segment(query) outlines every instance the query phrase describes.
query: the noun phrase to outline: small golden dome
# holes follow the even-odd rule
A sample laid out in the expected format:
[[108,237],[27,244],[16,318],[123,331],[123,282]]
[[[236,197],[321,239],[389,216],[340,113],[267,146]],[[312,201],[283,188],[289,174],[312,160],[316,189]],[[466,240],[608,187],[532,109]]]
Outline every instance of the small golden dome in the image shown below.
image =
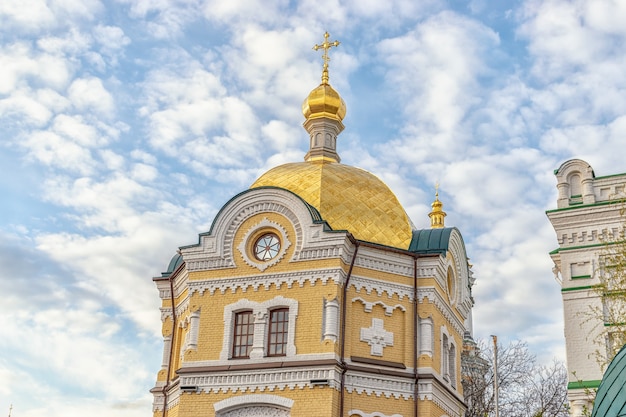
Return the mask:
[[443,203],[439,200],[438,195],[438,186],[437,184],[436,189],[435,201],[431,205],[432,210],[429,214],[431,221],[431,228],[445,228],[445,220],[444,220],[447,215],[443,210]]
[[322,83],[318,87],[311,91],[309,95],[304,101],[302,105],[302,113],[306,119],[312,119],[326,117],[342,122],[346,114],[346,105],[345,103],[337,91],[333,89],[331,85],[326,83]]
[[412,236],[412,228],[408,216],[392,191],[378,178],[365,170],[338,163],[319,160],[306,162],[285,164],[272,169],[257,179],[251,187],[272,186],[286,189],[296,194],[318,210],[323,218],[335,230],[348,230],[356,239],[408,250]]

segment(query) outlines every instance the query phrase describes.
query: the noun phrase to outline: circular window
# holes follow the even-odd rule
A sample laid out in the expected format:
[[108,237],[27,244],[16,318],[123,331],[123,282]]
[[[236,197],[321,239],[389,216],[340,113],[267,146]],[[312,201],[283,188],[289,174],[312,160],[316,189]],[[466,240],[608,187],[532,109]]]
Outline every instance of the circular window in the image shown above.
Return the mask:
[[276,257],[279,253],[281,246],[280,239],[276,234],[272,233],[266,233],[256,240],[254,247],[254,254],[257,259],[263,261],[267,261],[272,259]]

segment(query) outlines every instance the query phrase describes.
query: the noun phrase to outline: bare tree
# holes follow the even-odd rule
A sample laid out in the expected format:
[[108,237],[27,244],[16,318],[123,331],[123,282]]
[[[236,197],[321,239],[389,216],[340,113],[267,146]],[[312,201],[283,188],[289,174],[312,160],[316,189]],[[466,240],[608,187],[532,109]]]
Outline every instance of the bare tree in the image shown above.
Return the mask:
[[[541,366],[536,363],[536,357],[528,351],[527,345],[523,342],[518,341],[506,346],[498,345],[498,359],[499,415],[505,417],[569,417],[567,406],[567,372],[562,362],[554,361],[551,365]],[[464,352],[463,386],[468,409],[465,417],[486,417],[495,415],[494,374],[491,359],[493,355],[492,348],[480,341],[475,347],[474,355]],[[468,366],[468,356],[474,356],[470,362],[475,366]]]
[[[589,310],[583,313],[587,320],[594,325],[593,341],[597,348],[595,352],[596,359],[603,369],[605,368],[615,355],[626,343],[626,227],[624,222],[620,227],[604,231],[603,238],[605,244],[599,255],[598,268],[595,272],[598,281],[593,290],[602,302],[590,305]],[[622,207],[620,213],[624,218],[626,208]]]

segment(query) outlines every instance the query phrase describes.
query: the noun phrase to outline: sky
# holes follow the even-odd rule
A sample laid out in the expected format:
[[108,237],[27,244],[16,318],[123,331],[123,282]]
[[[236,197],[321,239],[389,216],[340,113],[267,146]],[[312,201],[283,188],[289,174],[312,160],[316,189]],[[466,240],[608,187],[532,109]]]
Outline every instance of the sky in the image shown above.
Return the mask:
[[322,42],[325,30],[342,43],[330,52],[330,82],[347,103],[346,130],[338,137],[338,151],[344,163],[369,170],[390,185],[417,228],[427,228],[436,184],[447,215],[446,225],[460,228],[474,270],[474,334],[480,340],[496,333],[501,341],[524,340],[540,361],[564,360],[563,323],[560,292],[548,253],[557,247],[556,236],[544,212],[557,207],[554,170],[571,157],[587,161],[599,176],[626,172],[623,150],[626,131],[626,2],[615,0],[439,1],[379,0],[1,0],[0,9],[0,279],[2,331],[0,341],[0,412],[16,417],[141,416],[151,415],[151,393],[163,356],[158,293],[151,279],[165,270],[177,247],[197,243],[198,233],[206,232],[219,209],[234,195],[248,188],[260,174],[281,163],[302,161],[308,145],[300,103],[320,82],[322,59],[311,47]]

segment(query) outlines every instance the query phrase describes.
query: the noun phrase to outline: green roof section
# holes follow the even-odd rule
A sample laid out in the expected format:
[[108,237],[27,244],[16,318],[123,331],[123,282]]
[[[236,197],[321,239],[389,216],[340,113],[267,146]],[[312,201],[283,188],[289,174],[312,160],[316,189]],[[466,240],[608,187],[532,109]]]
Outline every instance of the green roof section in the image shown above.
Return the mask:
[[181,254],[180,253],[176,253],[171,259],[167,268],[167,272],[162,272],[162,277],[169,277],[183,262],[183,258]]
[[601,380],[592,380],[588,381],[581,381],[569,382],[567,386],[568,391],[569,390],[574,389],[594,389],[599,387],[601,382]]
[[448,250],[450,235],[455,228],[437,228],[435,229],[430,229],[414,230],[412,240],[409,247],[409,251],[422,254],[446,254]]
[[593,409],[592,417],[622,417],[626,416],[626,395],[624,395],[626,388],[626,345],[617,354],[610,364],[605,373],[597,392]]

